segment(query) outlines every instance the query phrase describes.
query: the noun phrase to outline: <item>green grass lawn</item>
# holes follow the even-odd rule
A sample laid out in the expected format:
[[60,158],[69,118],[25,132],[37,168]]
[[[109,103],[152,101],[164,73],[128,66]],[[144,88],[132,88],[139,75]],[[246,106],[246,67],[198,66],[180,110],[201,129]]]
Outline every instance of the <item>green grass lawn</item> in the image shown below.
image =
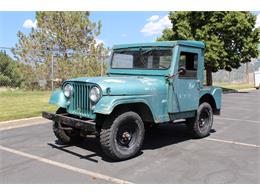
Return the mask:
[[49,105],[48,103],[51,93],[50,91],[26,91],[16,90],[14,91],[8,90],[6,91],[0,91],[0,121],[3,121],[16,119],[40,116],[42,111],[54,111],[58,108],[57,107],[53,105]]

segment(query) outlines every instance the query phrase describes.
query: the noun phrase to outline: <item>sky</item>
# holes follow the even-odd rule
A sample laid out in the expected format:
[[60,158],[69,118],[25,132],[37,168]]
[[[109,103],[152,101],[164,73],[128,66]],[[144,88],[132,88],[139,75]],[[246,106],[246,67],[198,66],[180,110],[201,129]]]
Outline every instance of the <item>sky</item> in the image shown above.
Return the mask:
[[[168,18],[168,13],[170,13],[166,11],[164,12],[160,11],[156,12],[145,11],[139,12],[131,12],[99,11],[90,12],[90,21],[98,21],[100,20],[102,24],[101,33],[97,38],[98,41],[104,43],[106,47],[111,47],[115,44],[139,42],[148,42],[155,41],[155,39],[161,35],[162,30],[171,26],[171,24]],[[31,28],[37,27],[37,23],[35,20],[35,12],[0,12],[0,47],[14,47],[18,41],[17,37],[17,33],[19,30],[27,34],[31,31]],[[256,26],[260,26],[260,12],[253,12],[258,15],[257,24]]]
[[[169,27],[171,24],[168,18],[168,12],[151,12],[147,11],[141,12],[102,12],[94,11],[90,13],[90,20],[96,22],[100,20],[102,24],[101,34],[97,37],[98,41],[103,41],[106,47],[111,47],[115,44],[121,43],[142,42],[148,42],[153,41],[160,36],[161,32],[164,28]],[[19,30],[27,34],[31,31],[31,28],[37,27],[37,23],[35,21],[35,12],[0,12],[0,47],[14,47],[18,41],[17,37],[17,33]]]

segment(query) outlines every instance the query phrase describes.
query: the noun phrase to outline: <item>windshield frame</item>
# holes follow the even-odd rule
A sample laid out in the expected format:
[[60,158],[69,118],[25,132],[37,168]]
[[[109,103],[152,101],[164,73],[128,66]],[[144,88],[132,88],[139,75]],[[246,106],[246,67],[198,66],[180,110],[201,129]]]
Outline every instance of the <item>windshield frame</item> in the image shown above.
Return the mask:
[[[110,61],[109,66],[108,72],[111,72],[111,70],[116,70],[131,71],[164,71],[169,70],[172,66],[173,61],[174,47],[161,47],[155,46],[157,47],[151,46],[147,46],[145,47],[140,47],[126,48],[122,48],[113,50]],[[116,67],[112,67],[113,60],[114,56],[117,51],[138,51],[139,49],[141,53],[149,51],[148,52],[155,50],[170,50],[171,52],[171,61],[168,67],[166,68],[146,68],[128,68]]]

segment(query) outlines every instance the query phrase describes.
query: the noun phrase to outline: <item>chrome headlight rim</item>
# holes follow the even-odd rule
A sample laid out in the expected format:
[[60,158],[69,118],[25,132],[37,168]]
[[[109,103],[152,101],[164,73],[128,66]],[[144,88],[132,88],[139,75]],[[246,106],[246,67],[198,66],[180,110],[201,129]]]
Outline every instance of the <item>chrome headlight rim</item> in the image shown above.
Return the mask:
[[96,103],[99,101],[102,95],[101,89],[97,86],[92,86],[92,88],[91,88],[89,93],[89,97],[91,101],[91,102]]
[[64,96],[69,99],[72,97],[73,93],[73,86],[70,84],[68,83],[64,85],[63,90]]

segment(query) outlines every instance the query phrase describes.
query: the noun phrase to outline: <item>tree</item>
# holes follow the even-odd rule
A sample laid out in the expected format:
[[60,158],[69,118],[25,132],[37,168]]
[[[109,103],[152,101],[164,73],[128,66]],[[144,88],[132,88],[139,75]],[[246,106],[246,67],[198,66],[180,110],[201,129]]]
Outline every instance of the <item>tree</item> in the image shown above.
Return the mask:
[[14,87],[18,87],[20,86],[22,81],[21,79],[21,75],[20,75],[18,70],[17,69],[17,63],[4,52],[0,51],[0,86],[7,86]]
[[258,57],[259,29],[255,28],[256,16],[249,12],[225,12],[170,12],[169,17],[173,26],[171,29],[164,29],[162,36],[157,41],[170,40],[186,40],[190,39],[193,40],[204,41],[206,46],[205,51],[205,65],[207,80],[207,85],[212,85],[212,72],[216,72],[220,69],[224,69],[230,71],[235,68],[239,68],[242,63],[250,62],[252,58]]
[[36,12],[37,28],[32,28],[30,34],[27,36],[23,33],[19,31],[18,34],[19,42],[13,50],[12,50],[16,58],[23,63],[31,65],[35,74],[37,80],[51,80],[51,66],[53,58],[55,66],[54,68],[55,78],[63,80],[72,77],[91,75],[98,75],[100,72],[100,67],[99,56],[107,53],[102,43],[97,45],[96,38],[100,34],[101,22],[95,23],[90,21],[89,16],[89,12]]

